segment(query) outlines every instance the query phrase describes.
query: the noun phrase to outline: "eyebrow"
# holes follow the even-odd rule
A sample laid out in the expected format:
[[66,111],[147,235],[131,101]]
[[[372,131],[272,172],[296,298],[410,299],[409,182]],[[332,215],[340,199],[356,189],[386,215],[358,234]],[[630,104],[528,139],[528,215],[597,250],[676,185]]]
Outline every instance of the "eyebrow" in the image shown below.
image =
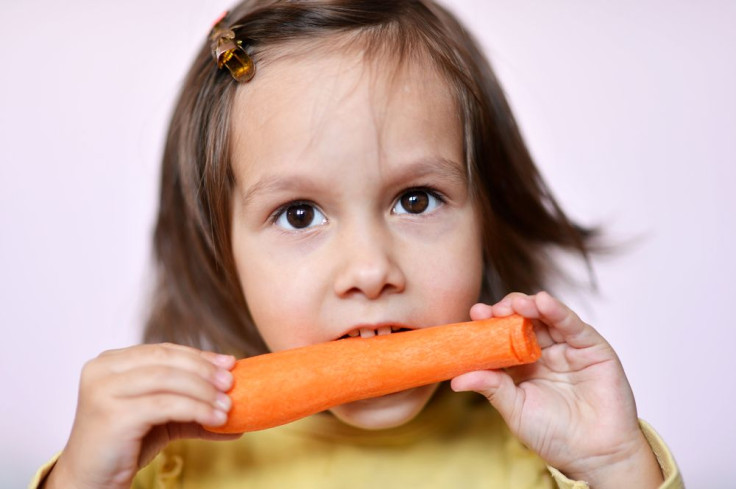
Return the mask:
[[301,189],[311,189],[317,187],[308,179],[294,175],[269,175],[258,181],[256,183],[242,191],[243,201],[243,205],[246,206],[260,194],[266,194],[298,188]]
[[[456,184],[468,184],[468,178],[465,166],[455,161],[441,157],[428,157],[400,165],[400,170],[392,171],[388,181],[390,185],[397,185],[405,181],[434,175],[440,178],[449,180]],[[297,189],[307,191],[318,190],[319,186],[310,179],[295,175],[280,175],[268,175],[242,191],[243,205],[246,206],[260,194]]]
[[447,179],[458,184],[467,184],[468,178],[466,170],[464,165],[452,160],[441,157],[430,157],[417,160],[401,166],[401,169],[391,176],[391,180],[402,181],[407,179],[435,175],[440,178]]

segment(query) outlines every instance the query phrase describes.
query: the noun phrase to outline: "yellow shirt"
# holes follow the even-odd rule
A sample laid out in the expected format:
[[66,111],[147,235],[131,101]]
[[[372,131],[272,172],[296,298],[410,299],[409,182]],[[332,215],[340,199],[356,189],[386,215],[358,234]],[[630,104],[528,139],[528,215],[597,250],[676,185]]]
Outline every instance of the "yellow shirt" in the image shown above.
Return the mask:
[[[496,411],[476,394],[441,392],[414,420],[398,428],[376,431],[368,431],[349,427],[325,412],[281,427],[250,433],[233,442],[209,442],[198,440],[184,440],[172,443],[148,466],[139,473],[133,484],[134,489],[192,489],[196,488],[239,489],[309,488],[330,489],[450,488],[521,489],[586,489],[586,483],[572,481],[546,464],[513,437]],[[677,468],[667,449],[651,428],[643,424],[643,429],[656,453],[667,479],[662,489],[679,489],[683,487]],[[42,470],[30,487],[36,487],[43,474]]]

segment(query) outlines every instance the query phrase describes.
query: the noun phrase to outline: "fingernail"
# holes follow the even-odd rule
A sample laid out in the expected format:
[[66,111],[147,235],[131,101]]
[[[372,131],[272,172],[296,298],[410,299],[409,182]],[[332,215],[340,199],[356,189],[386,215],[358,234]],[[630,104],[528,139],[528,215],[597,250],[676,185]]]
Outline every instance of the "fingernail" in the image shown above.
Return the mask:
[[213,359],[215,364],[222,367],[227,369],[231,368],[235,361],[235,358],[231,355],[217,354]]
[[225,413],[229,412],[232,406],[232,402],[230,397],[223,393],[218,393],[214,404],[217,409]]
[[233,378],[232,373],[227,370],[218,369],[215,374],[215,382],[217,387],[222,390],[229,390],[233,382]]
[[213,421],[212,425],[218,426],[224,424],[227,420],[227,414],[219,409],[215,409],[212,413]]
[[451,382],[450,385],[452,391],[457,393],[466,392],[468,391],[468,389],[461,386],[457,386],[454,382]]

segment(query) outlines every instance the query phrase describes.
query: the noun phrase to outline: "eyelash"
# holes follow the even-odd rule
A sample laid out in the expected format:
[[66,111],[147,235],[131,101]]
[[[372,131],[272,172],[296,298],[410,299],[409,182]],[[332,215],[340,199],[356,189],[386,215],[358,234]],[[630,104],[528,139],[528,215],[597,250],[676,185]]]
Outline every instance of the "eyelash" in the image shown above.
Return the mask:
[[320,209],[314,202],[307,200],[294,200],[286,203],[280,206],[273,212],[271,214],[269,218],[269,223],[273,225],[277,224],[278,221],[290,208],[303,205],[306,206],[310,206],[317,210],[320,214],[325,215]]
[[419,186],[415,187],[411,187],[401,191],[393,201],[392,210],[399,203],[402,197],[410,193],[417,192],[424,192],[437,200],[441,204],[446,204],[447,200],[445,196],[440,192],[434,188],[430,186]]
[[[410,193],[417,192],[424,192],[439,202],[439,204],[445,204],[447,200],[442,193],[431,187],[427,186],[419,186],[415,187],[412,187],[402,190],[393,201],[391,208],[392,212],[400,202],[401,198]],[[314,207],[313,208],[318,212],[324,216],[324,214],[314,202],[307,200],[295,200],[286,203],[278,207],[269,217],[269,223],[273,225],[277,224],[279,220],[290,208],[302,205]]]

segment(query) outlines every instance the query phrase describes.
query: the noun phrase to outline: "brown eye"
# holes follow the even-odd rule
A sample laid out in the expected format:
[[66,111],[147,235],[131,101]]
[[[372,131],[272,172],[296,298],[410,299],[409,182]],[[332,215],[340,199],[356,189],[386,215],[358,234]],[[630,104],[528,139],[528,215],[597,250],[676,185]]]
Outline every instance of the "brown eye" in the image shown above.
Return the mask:
[[428,195],[424,192],[418,191],[414,191],[401,196],[401,205],[408,213],[418,214],[423,212],[427,209],[429,201]]
[[322,213],[311,204],[307,203],[295,203],[285,207],[277,217],[275,223],[281,227],[288,229],[304,229],[316,224],[322,224],[327,220]]
[[311,206],[304,204],[299,204],[301,205],[292,206],[287,209],[286,214],[287,222],[293,227],[299,229],[304,228],[311,224],[314,218],[314,210]]
[[403,193],[393,208],[394,214],[421,214],[433,210],[443,202],[440,198],[427,190],[413,189]]

